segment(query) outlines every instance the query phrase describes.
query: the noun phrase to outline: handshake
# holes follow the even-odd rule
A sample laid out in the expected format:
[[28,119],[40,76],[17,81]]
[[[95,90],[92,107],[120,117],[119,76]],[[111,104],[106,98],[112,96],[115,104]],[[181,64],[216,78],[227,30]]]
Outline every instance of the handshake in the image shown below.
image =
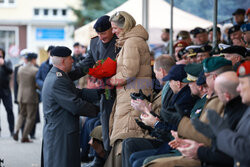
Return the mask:
[[145,99],[150,102],[150,96],[151,95],[147,96],[143,93],[141,89],[140,88],[139,93],[135,93],[135,92],[130,94],[131,98],[134,100],[140,99],[143,100]]

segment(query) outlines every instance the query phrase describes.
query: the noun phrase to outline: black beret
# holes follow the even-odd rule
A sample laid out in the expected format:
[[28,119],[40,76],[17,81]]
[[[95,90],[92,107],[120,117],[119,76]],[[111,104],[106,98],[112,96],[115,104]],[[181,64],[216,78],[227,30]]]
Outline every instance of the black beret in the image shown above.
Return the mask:
[[27,53],[25,56],[25,58],[29,60],[36,59],[38,57],[36,53]]
[[196,28],[190,31],[190,33],[194,35],[195,38],[197,36],[195,35],[206,32],[206,30],[200,27],[196,27]]
[[196,83],[199,87],[200,86],[206,83],[206,77],[203,70],[202,70],[199,75],[197,81],[196,79]]
[[240,14],[241,15],[245,15],[245,9],[239,9],[241,8],[237,9],[233,14],[232,12],[232,15],[236,15]]
[[[216,31],[218,32],[222,32],[221,31],[220,27],[216,27]],[[213,31],[213,27],[212,27],[208,29],[208,33],[209,32]]]
[[80,43],[79,42],[75,42],[73,45],[73,47],[80,46]]
[[94,25],[94,30],[95,28],[96,32],[103,32],[109,29],[110,27],[111,29],[111,24],[109,20],[110,17],[106,15],[103,16],[99,18],[98,19]]
[[235,32],[240,31],[240,25],[236,25],[232,26],[230,29],[229,27],[228,34],[229,35]]
[[50,45],[47,50],[47,52],[49,52],[54,48],[56,47],[52,45]]
[[228,54],[233,53],[231,54],[235,53],[241,55],[242,57],[246,57],[247,49],[245,47],[233,45],[233,46],[226,48],[221,51],[221,53],[230,53]]
[[62,57],[66,57],[71,56],[72,51],[68,48],[64,46],[56,46],[56,47],[52,49],[50,53],[52,57],[53,56]]

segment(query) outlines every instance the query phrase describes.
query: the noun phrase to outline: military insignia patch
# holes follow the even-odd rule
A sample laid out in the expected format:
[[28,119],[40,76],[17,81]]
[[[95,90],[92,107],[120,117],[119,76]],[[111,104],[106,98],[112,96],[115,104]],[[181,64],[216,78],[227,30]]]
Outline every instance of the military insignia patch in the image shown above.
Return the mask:
[[56,76],[59,77],[63,76],[62,75],[62,73],[60,72],[56,72]]

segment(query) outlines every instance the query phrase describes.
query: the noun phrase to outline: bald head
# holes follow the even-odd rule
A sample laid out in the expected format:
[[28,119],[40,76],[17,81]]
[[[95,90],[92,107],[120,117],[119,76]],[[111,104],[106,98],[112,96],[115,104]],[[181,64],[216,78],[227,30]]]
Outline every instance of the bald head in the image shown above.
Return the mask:
[[236,90],[237,87],[239,83],[239,80],[236,73],[237,72],[231,71],[227,72],[225,72],[216,77],[215,82],[215,86],[214,84],[215,91],[217,94],[220,100],[225,104],[232,99],[239,95],[239,94]]

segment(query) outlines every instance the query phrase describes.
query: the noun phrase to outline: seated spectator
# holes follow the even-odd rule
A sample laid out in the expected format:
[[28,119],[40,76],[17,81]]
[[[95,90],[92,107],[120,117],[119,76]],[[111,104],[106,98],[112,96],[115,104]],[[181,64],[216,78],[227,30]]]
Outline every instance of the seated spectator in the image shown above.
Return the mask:
[[208,43],[209,42],[208,39],[208,34],[206,30],[200,27],[196,27],[196,28],[190,31],[190,34],[194,35],[193,36],[193,41],[195,45],[203,45]]
[[234,12],[232,14],[234,18],[235,23],[240,26],[243,24],[245,24],[245,20],[244,22],[245,16],[245,9],[241,9],[239,8]]

